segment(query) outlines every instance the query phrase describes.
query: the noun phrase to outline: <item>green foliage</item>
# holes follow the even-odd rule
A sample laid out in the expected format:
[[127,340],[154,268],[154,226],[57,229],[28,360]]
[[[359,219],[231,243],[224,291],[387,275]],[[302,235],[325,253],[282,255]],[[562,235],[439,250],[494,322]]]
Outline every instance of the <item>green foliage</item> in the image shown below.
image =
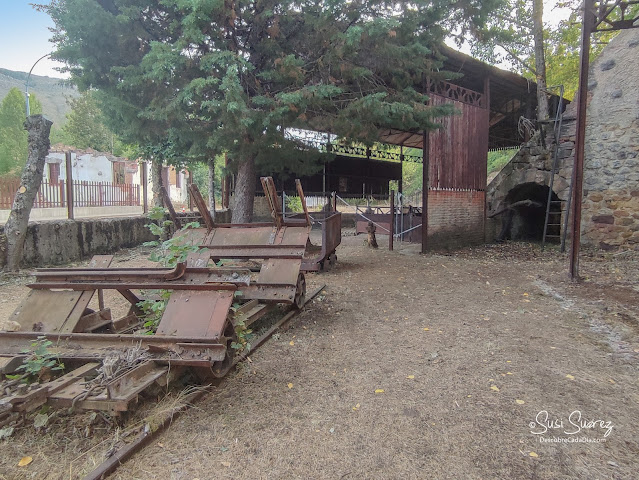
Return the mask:
[[435,118],[452,113],[448,107],[428,105],[428,97],[416,91],[424,77],[438,77],[441,64],[430,55],[452,26],[464,32],[483,22],[501,0],[464,0],[453,3],[441,0],[411,4],[377,0],[361,5],[343,1],[238,1],[234,2],[167,0],[158,3],[145,0],[57,0],[40,7],[52,17],[56,26],[54,58],[66,62],[74,80],[81,89],[97,88],[104,97],[103,110],[109,127],[121,133],[127,142],[155,146],[171,143],[170,151],[163,149],[163,157],[174,163],[201,161],[221,152],[227,152],[234,168],[245,162],[254,162],[263,173],[291,172],[300,175],[316,172],[326,156],[285,133],[290,128],[329,131],[342,138],[369,144],[376,140],[380,126],[407,130],[436,128]]
[[114,135],[107,128],[104,124],[101,111],[98,104],[94,93],[90,91],[86,91],[79,97],[70,100],[71,111],[67,115],[67,121],[63,128],[63,130],[70,145],[82,149],[91,148],[103,152],[111,151],[112,143],[114,139]]
[[286,196],[286,207],[288,211],[296,213],[301,213],[303,212],[303,208],[301,200],[301,198],[297,196]]
[[[416,194],[422,190],[423,178],[423,167],[422,163],[408,162],[404,162],[402,169],[402,187],[404,195],[409,196]],[[415,149],[405,148],[405,154],[417,155],[421,155],[421,150]]]
[[[507,60],[512,62],[512,69],[535,81],[534,67],[535,56],[532,32],[532,0],[509,0],[492,13],[484,28],[473,32],[472,53],[476,57],[494,64]],[[566,98],[572,101],[578,88],[581,34],[582,23],[581,18],[582,1],[566,0],[556,5],[571,8],[572,12],[569,18],[552,27],[545,25],[544,32],[544,55],[546,62],[546,85],[551,86],[564,85]],[[594,32],[591,43],[590,58],[591,62],[599,55],[608,42],[619,33],[614,31]],[[639,11],[639,4],[627,8],[626,15]],[[546,9],[544,19],[554,14],[549,4],[544,6]],[[619,9],[614,9],[609,19],[614,20],[619,17]],[[458,36],[459,40],[468,40],[468,37]],[[559,89],[553,89],[553,93],[559,93]]]
[[[12,88],[3,100],[0,106],[0,175],[19,175],[27,159],[28,151],[27,132],[24,127],[24,123],[26,118],[26,111],[25,98],[22,92],[17,88]],[[42,113],[42,108],[39,102],[32,93],[30,99],[30,106],[31,114],[35,114]]]
[[512,158],[518,151],[518,149],[508,149],[506,150],[497,150],[488,152],[487,163],[487,174],[489,175],[494,172],[502,169]]
[[[209,194],[209,184],[208,180],[209,170],[208,163],[204,162],[198,162],[189,166],[190,171],[193,176],[193,183],[195,183],[205,199]],[[215,168],[215,193],[216,199],[221,198],[221,191],[222,181],[224,174],[224,155],[216,155],[214,160]]]
[[[199,251],[198,245],[189,242],[186,236],[177,235],[157,245],[158,248],[152,252],[149,258],[152,261],[157,262],[166,267],[174,267],[179,263],[186,261],[188,254]],[[191,222],[183,227],[182,230],[189,228],[195,228],[199,227],[199,222]],[[155,233],[152,227],[151,232]],[[146,245],[153,243],[149,242]]]
[[149,294],[152,298],[147,298],[135,304],[143,311],[145,333],[150,335],[155,333],[168,303],[171,292],[168,290],[160,290],[158,291],[144,292]]
[[[186,230],[200,227],[199,222],[188,222],[174,236],[164,241],[159,241],[144,242],[144,246],[156,247],[151,253],[149,257],[151,261],[157,262],[164,267],[175,267],[178,263],[185,262],[189,253],[199,251],[198,245],[188,240],[187,235],[182,235]],[[151,292],[152,296],[136,304],[143,312],[145,321],[144,327],[147,334],[154,334],[165,310],[171,293],[168,289]],[[161,238],[169,234],[168,229],[173,225],[173,221],[165,220],[166,214],[162,207],[153,207],[148,214],[148,218],[153,221],[145,226],[154,234]]]
[[507,0],[492,12],[484,27],[475,31],[470,38],[456,35],[457,42],[470,41],[473,56],[493,64],[498,64],[506,60],[512,63],[512,68],[519,73],[529,73],[534,66],[534,44],[532,31],[533,23],[532,0]]
[[54,344],[44,336],[39,336],[36,340],[31,343],[31,349],[22,350],[22,353],[27,355],[23,361],[23,364],[18,367],[15,371],[24,372],[27,381],[33,381],[37,379],[43,370],[48,370],[55,371],[64,369],[64,364],[60,362],[56,355],[49,352],[49,348]]
[[24,99],[25,82],[29,76],[29,89],[31,93],[35,94],[42,105],[42,113],[57,126],[63,125],[66,113],[70,110],[67,101],[69,97],[74,97],[78,95],[77,89],[72,86],[69,81],[58,78],[54,78],[46,76],[41,76],[37,74],[40,70],[40,63],[34,69],[30,77],[27,72],[14,71],[3,68],[0,68],[0,99],[4,98],[12,87],[16,87],[21,91]]
[[[569,19],[561,22],[555,30],[547,29],[546,34],[548,41],[546,45],[547,81],[548,85],[564,85],[565,92],[564,96],[569,100],[573,100],[578,89],[580,61],[581,29],[581,21],[577,12],[573,11]],[[591,62],[600,54],[603,49],[619,32],[612,31],[594,33],[591,44],[590,57]]]
[[[198,245],[189,240],[187,235],[182,235],[186,230],[200,227],[199,222],[190,222],[186,224],[168,240],[161,241],[161,240],[146,242],[142,245],[152,247],[157,247],[151,253],[149,259],[160,264],[165,267],[174,267],[179,263],[186,261],[188,254],[199,251]],[[162,238],[167,236],[170,228],[174,223],[170,220],[165,220],[166,214],[162,207],[153,207],[148,214],[148,218],[155,221],[145,225],[150,230],[152,234]]]
[[[247,327],[243,319],[241,318],[235,318],[233,323],[237,339],[238,340],[231,343],[231,347],[239,352],[250,352],[251,346],[248,341],[253,331]],[[230,310],[235,313],[240,306],[238,303],[233,303]]]

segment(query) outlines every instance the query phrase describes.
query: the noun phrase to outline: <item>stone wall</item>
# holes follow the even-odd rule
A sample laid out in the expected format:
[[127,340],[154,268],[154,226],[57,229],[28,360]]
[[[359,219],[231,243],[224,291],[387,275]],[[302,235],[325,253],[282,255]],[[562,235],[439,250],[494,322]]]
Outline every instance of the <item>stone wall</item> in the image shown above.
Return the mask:
[[[621,31],[590,66],[584,169],[584,195],[582,207],[582,244],[606,249],[621,248],[639,248],[639,29]],[[487,187],[487,213],[499,211],[508,192],[519,184],[530,182],[548,186],[553,154],[544,150],[536,136],[521,149]],[[560,160],[559,171],[555,176],[553,190],[561,200],[568,200],[573,165],[577,103],[568,105],[562,119],[562,128],[558,154]],[[499,230],[500,218],[487,221],[487,239],[493,239]],[[566,202],[562,206],[562,225],[564,219]]]
[[[553,157],[551,149],[545,147],[536,133],[530,141],[524,144],[508,163],[487,186],[486,195],[486,211],[488,216],[499,211],[505,206],[504,201],[509,192],[519,185],[532,182],[542,185],[549,185]],[[561,168],[555,176],[553,190],[561,200],[567,200],[569,193],[569,186],[572,169],[570,164],[570,168]],[[488,242],[496,238],[501,228],[502,216],[493,217],[486,220],[486,238]],[[546,139],[546,145],[550,145],[550,139]]]
[[606,249],[623,248],[639,248],[639,30],[631,29],[619,33],[590,67],[584,169],[584,199],[582,209],[582,243]]
[[[36,222],[29,223],[23,258],[23,267],[35,266],[40,267],[51,265],[58,265],[89,258],[95,254],[105,254],[112,253],[122,248],[127,248],[137,246],[147,241],[156,239],[145,226],[149,221],[146,217],[138,216],[137,217]],[[3,248],[0,257],[0,266],[4,265],[6,253]]]

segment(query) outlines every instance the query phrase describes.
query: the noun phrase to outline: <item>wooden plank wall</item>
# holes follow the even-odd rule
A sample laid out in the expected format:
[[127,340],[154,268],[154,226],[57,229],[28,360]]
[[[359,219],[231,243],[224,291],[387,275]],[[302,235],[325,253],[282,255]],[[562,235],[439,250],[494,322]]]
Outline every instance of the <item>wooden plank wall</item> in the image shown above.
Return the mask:
[[431,93],[431,105],[441,105],[447,103],[453,103],[458,114],[443,118],[439,122],[443,125],[442,129],[430,133],[430,163],[429,176],[431,189],[450,189],[477,190],[484,191],[486,187],[489,117],[489,111],[482,107],[453,100]]

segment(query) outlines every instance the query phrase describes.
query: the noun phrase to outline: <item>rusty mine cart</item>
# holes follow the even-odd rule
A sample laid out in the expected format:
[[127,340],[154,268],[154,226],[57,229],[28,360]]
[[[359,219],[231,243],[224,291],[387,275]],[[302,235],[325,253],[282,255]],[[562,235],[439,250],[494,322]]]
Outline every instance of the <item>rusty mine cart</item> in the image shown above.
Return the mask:
[[[221,377],[249,353],[242,335],[256,322],[280,304],[289,307],[250,340],[252,351],[306,302],[305,271],[318,271],[324,264],[333,262],[335,249],[340,241],[341,218],[338,212],[328,215],[323,224],[323,246],[313,248],[309,240],[311,223],[299,181],[298,188],[304,210],[302,219],[284,218],[273,180],[267,177],[261,179],[274,222],[246,224],[215,224],[196,186],[190,185],[190,192],[204,223],[203,228],[183,229],[174,234],[199,247],[173,268],[108,268],[113,257],[109,255],[94,256],[87,268],[54,268],[37,270],[28,295],[10,318],[20,329],[14,332],[0,332],[0,374],[13,373],[24,363],[26,352],[34,342],[47,342],[48,352],[64,363],[68,372],[54,379],[0,391],[0,427],[18,412],[31,411],[46,403],[53,406],[101,410],[116,414],[127,410],[138,401],[139,394],[153,385],[166,385],[189,370],[204,381]],[[145,297],[142,293],[156,290],[171,292],[154,335],[137,333],[144,322],[139,304]],[[112,319],[110,309],[104,306],[103,290],[116,290],[130,303],[127,316]],[[99,311],[93,311],[87,307],[97,291]]]

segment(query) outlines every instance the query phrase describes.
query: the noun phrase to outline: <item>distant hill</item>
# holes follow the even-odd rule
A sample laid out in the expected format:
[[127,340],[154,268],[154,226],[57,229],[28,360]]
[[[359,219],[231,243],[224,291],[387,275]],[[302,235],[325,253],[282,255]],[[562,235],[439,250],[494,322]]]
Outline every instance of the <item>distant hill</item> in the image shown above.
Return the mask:
[[[65,121],[65,115],[71,110],[67,102],[67,98],[79,96],[79,93],[75,87],[71,86],[63,79],[40,76],[32,74],[29,83],[29,91],[34,94],[43,107],[43,114],[48,118],[54,122],[54,127],[60,128]],[[25,84],[28,74],[24,72],[18,72],[0,68],[0,100],[5,97],[11,88],[18,87],[23,93],[25,89]]]

